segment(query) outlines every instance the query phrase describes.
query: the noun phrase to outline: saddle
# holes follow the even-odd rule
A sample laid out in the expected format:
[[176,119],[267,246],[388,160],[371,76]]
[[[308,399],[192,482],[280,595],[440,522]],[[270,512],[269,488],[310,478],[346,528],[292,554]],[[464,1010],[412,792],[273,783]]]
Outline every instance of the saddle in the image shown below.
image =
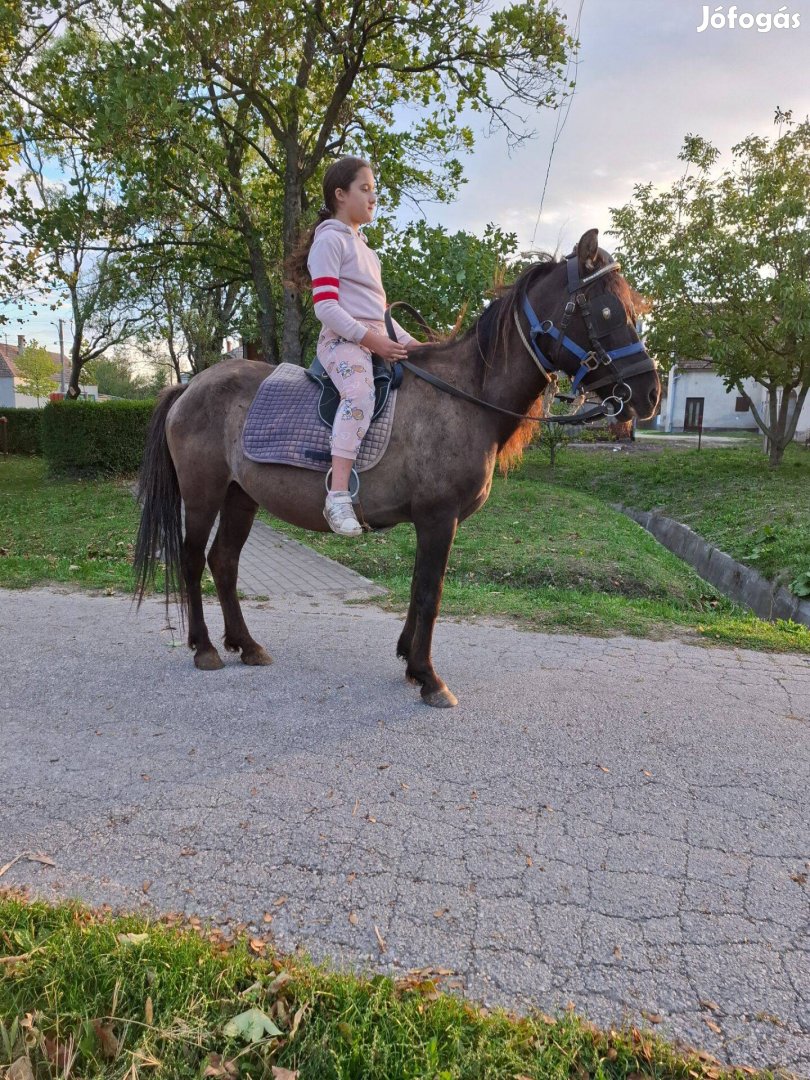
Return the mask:
[[[243,452],[248,459],[260,463],[286,464],[326,472],[331,466],[330,435],[341,396],[317,358],[309,369],[283,362],[263,380],[249,408],[242,433]],[[355,472],[368,470],[378,463],[387,447],[392,431],[397,389],[402,380],[403,370],[398,362],[392,367],[378,357],[373,357],[375,405],[370,426],[360,445],[355,464]]]
[[[309,368],[305,369],[306,373],[320,388],[317,410],[320,421],[331,430],[333,425],[340,400],[339,392],[317,356],[312,362]],[[375,393],[375,404],[371,424],[379,417],[387,404],[390,392],[397,389],[402,381],[404,370],[399,362],[390,365],[376,355],[372,354],[373,377]]]

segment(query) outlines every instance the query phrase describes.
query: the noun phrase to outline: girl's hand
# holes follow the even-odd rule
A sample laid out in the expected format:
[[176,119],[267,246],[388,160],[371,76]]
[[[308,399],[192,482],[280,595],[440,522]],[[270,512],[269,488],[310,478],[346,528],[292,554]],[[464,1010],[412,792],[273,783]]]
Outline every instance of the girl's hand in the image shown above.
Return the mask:
[[360,344],[385,360],[391,362],[405,358],[407,354],[407,348],[398,342],[391,339],[386,335],[379,334],[369,330],[359,343]]

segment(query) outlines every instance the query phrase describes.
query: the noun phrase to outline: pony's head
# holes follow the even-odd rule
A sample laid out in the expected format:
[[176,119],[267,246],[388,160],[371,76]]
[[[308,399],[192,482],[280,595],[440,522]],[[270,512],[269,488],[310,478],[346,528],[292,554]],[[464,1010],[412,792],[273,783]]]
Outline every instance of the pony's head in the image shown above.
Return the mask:
[[[569,257],[558,262],[550,259],[530,266],[516,281],[503,300],[498,319],[500,341],[506,342],[508,336],[512,349],[525,346],[535,363],[547,373],[557,371],[569,376],[575,389],[595,393],[616,420],[647,419],[654,415],[660,399],[661,387],[657,366],[647,353],[636,331],[636,319],[645,306],[642,299],[622,276],[617,263],[598,244],[598,229],[585,232]],[[517,345],[516,325],[522,345]]]

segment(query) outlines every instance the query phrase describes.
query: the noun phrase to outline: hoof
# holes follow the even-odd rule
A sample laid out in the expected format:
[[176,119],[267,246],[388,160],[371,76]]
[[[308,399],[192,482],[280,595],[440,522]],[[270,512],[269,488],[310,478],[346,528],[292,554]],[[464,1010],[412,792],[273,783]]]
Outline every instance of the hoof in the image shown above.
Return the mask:
[[242,663],[251,666],[268,666],[273,663],[272,656],[261,646],[256,646],[255,648],[243,651],[241,657]]
[[435,691],[428,693],[423,692],[422,697],[423,702],[431,707],[442,708],[449,708],[454,707],[458,704],[458,700],[452,692],[445,686]]
[[197,668],[201,670],[219,670],[225,666],[217,651],[213,648],[196,653],[194,657],[194,663]]

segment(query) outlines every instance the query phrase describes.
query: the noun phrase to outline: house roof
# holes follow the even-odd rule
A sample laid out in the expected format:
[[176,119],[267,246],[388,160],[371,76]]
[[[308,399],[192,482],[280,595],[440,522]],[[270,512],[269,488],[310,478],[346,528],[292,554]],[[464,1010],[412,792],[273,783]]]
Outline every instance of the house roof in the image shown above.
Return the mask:
[[682,371],[699,371],[714,372],[714,365],[712,361],[708,359],[681,359],[677,361],[677,368]]
[[[16,345],[8,345],[0,343],[0,378],[19,377],[20,374],[16,366],[15,361],[20,351]],[[55,369],[54,374],[55,381],[59,381],[61,369],[61,360],[59,354],[46,350],[47,354],[53,363]]]

